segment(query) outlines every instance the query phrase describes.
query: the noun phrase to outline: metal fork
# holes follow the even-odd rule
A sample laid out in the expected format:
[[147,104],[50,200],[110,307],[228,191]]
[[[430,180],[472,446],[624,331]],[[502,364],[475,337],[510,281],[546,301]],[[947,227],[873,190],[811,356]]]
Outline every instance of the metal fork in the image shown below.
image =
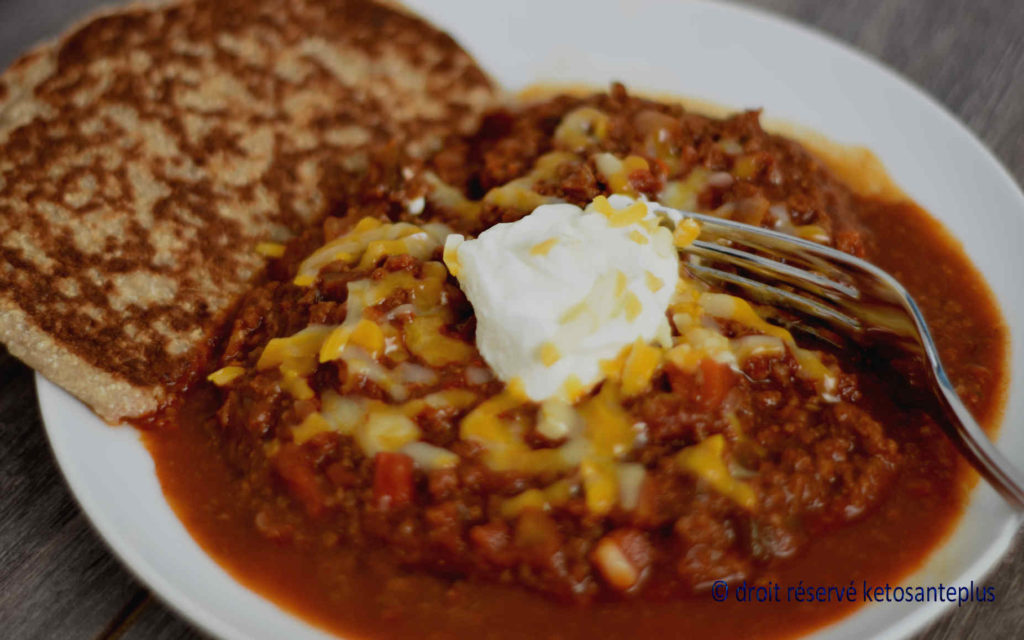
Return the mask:
[[687,217],[701,223],[701,235],[685,251],[690,257],[685,266],[694,277],[713,285],[729,285],[743,290],[748,297],[773,307],[788,309],[814,321],[794,323],[793,327],[834,343],[836,334],[860,346],[883,347],[898,358],[909,358],[923,364],[927,389],[941,410],[938,422],[971,465],[1014,507],[1024,510],[1024,474],[997,450],[957,394],[945,370],[923,315],[909,293],[897,280],[883,270],[859,258],[819,244],[779,232],[711,216],[676,210],[656,203],[648,205],[674,226]]

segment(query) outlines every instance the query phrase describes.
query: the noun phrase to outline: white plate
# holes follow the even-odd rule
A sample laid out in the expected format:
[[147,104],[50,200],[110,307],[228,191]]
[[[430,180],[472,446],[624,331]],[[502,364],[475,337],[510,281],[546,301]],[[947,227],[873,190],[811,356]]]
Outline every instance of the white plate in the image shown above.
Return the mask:
[[[612,1],[568,2],[525,0],[497,5],[446,0],[416,0],[411,4],[458,38],[503,85],[515,89],[542,80],[603,85],[618,78],[631,87],[703,98],[724,104],[765,107],[766,114],[814,128],[840,141],[866,145],[879,155],[899,184],[955,233],[994,289],[1013,334],[1011,392],[999,445],[1017,464],[1024,464],[1024,396],[1019,374],[1024,368],[1024,343],[1019,332],[1024,316],[1024,288],[1020,287],[1024,258],[1018,244],[1024,236],[1024,195],[990,153],[936,102],[888,70],[843,45],[794,24],[745,8],[700,2]],[[114,552],[165,601],[209,633],[227,638],[315,638],[327,636],[233,581],[192,540],[163,499],[150,457],[131,428],[108,428],[72,397],[38,376],[37,388],[46,428],[58,461],[77,499]],[[952,536],[906,584],[964,583],[981,578],[1006,549],[1020,520],[984,485],[972,494],[967,512]],[[937,604],[871,605],[814,635],[821,639],[905,636],[935,617],[943,607]]]

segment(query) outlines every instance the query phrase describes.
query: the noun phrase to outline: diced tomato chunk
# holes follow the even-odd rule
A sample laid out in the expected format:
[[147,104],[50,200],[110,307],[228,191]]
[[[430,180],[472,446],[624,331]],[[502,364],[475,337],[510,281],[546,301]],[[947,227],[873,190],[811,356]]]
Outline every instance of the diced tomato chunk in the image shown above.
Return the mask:
[[278,453],[272,459],[273,466],[278,475],[283,481],[294,498],[299,501],[310,515],[315,517],[325,509],[325,496],[318,483],[313,464],[298,446],[289,444],[282,447]]
[[385,510],[399,508],[412,502],[414,488],[413,483],[413,474],[414,462],[409,456],[399,453],[381,452],[376,454],[374,461],[375,467],[373,490],[374,500],[378,507]]
[[703,408],[710,410],[716,409],[721,405],[732,385],[733,371],[726,365],[716,362],[709,358],[704,358],[700,363],[700,373],[701,383],[699,389],[698,400]]
[[514,543],[519,550],[524,561],[536,567],[545,568],[553,568],[558,560],[557,556],[561,548],[563,540],[557,524],[548,514],[536,509],[527,509],[519,516],[514,533]]
[[706,411],[712,411],[718,408],[733,385],[733,373],[728,365],[721,364],[709,358],[704,358],[693,372],[685,371],[670,364],[665,367],[671,389],[677,395],[685,398],[694,408]]
[[511,534],[509,526],[503,522],[490,522],[485,524],[473,527],[469,532],[469,537],[474,547],[485,559],[499,566],[514,566],[518,556],[510,550]]

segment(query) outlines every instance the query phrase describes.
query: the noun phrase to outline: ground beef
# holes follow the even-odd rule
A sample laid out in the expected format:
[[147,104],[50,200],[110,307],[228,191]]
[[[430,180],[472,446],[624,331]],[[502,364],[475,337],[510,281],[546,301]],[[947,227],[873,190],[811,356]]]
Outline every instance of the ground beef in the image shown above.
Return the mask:
[[[648,438],[631,456],[648,470],[637,508],[594,517],[577,493],[549,512],[527,510],[513,519],[497,516],[500,500],[554,482],[558,477],[493,472],[480,461],[478,447],[457,439],[459,422],[469,409],[424,411],[415,418],[427,442],[452,449],[463,458],[456,468],[422,472],[401,456],[365,457],[351,436],[325,433],[298,445],[289,430],[317,408],[285,394],[272,374],[253,370],[262,348],[271,338],[287,336],[310,324],[339,324],[346,316],[346,283],[369,274],[422,269],[422,260],[393,256],[361,272],[340,264],[329,266],[313,288],[290,284],[298,262],[318,245],[345,232],[362,216],[417,222],[437,219],[469,233],[525,214],[509,208],[484,208],[478,219],[469,221],[433,204],[414,216],[405,203],[424,191],[420,170],[425,168],[472,200],[530,171],[536,159],[553,148],[552,135],[565,114],[591,105],[608,115],[607,135],[589,151],[650,157],[649,168],[628,177],[635,190],[654,199],[665,184],[700,168],[712,173],[734,171],[742,156],[744,178],[717,181],[698,195],[700,210],[722,211],[747,223],[778,226],[771,206],[783,204],[793,225],[819,225],[842,250],[863,253],[863,237],[857,221],[858,199],[797,143],[763,132],[754,111],[718,121],[629,95],[619,86],[590,98],[560,97],[517,110],[491,113],[476,134],[452,139],[422,167],[394,152],[374,157],[368,174],[336,184],[337,205],[323,226],[294,241],[270,270],[270,280],[244,297],[234,320],[219,363],[248,367],[240,382],[224,389],[211,425],[253,492],[257,526],[266,536],[293,544],[387,545],[404,564],[444,575],[516,583],[573,601],[633,594],[640,588],[621,588],[593,559],[605,543],[620,549],[645,587],[669,583],[700,592],[715,580],[739,580],[761,576],[796,553],[809,537],[860,518],[882,499],[908,455],[860,400],[857,361],[839,356],[841,399],[829,403],[795,374],[796,364],[790,355],[756,358],[714,390],[693,375],[666,366],[647,393],[627,403],[627,410],[646,425]],[[737,442],[728,463],[754,487],[758,506],[748,511],[678,470],[671,461],[675,452],[720,433]],[[540,193],[582,205],[609,189],[592,161],[581,155],[536,187]],[[475,328],[468,305],[451,279],[449,303],[458,322],[446,331],[471,345]],[[471,386],[464,368],[439,368],[436,382],[418,389],[414,395]],[[353,391],[340,386],[339,364],[325,363],[310,380],[314,391]],[[664,131],[659,141],[678,161],[673,167],[651,156],[653,131]],[[324,534],[319,540],[301,540],[296,522],[311,519]],[[385,397],[367,380],[357,391],[371,397]],[[502,386],[492,380],[476,387],[495,394]],[[405,302],[401,291],[380,312]],[[539,436],[531,446],[552,446]]]

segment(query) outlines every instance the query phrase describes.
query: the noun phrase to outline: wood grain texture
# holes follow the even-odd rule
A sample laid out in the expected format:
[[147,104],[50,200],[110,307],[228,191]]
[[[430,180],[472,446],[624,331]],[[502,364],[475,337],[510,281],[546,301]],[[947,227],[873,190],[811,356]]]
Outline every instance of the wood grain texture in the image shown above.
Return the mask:
[[[118,638],[136,640],[183,640],[202,636],[151,596],[107,551],[71,498],[55,464],[40,423],[31,372],[0,349],[0,636],[11,638]],[[993,150],[1020,183],[1024,183],[1024,3],[1019,0],[754,0],[750,3],[820,28],[893,67],[934,96],[965,123]],[[1024,637],[1024,541],[1019,536],[1012,550],[988,579],[996,591],[997,602],[953,609],[918,637],[939,640]],[[0,66],[5,66],[35,41],[53,36],[92,7],[108,3],[94,0],[0,0]]]

